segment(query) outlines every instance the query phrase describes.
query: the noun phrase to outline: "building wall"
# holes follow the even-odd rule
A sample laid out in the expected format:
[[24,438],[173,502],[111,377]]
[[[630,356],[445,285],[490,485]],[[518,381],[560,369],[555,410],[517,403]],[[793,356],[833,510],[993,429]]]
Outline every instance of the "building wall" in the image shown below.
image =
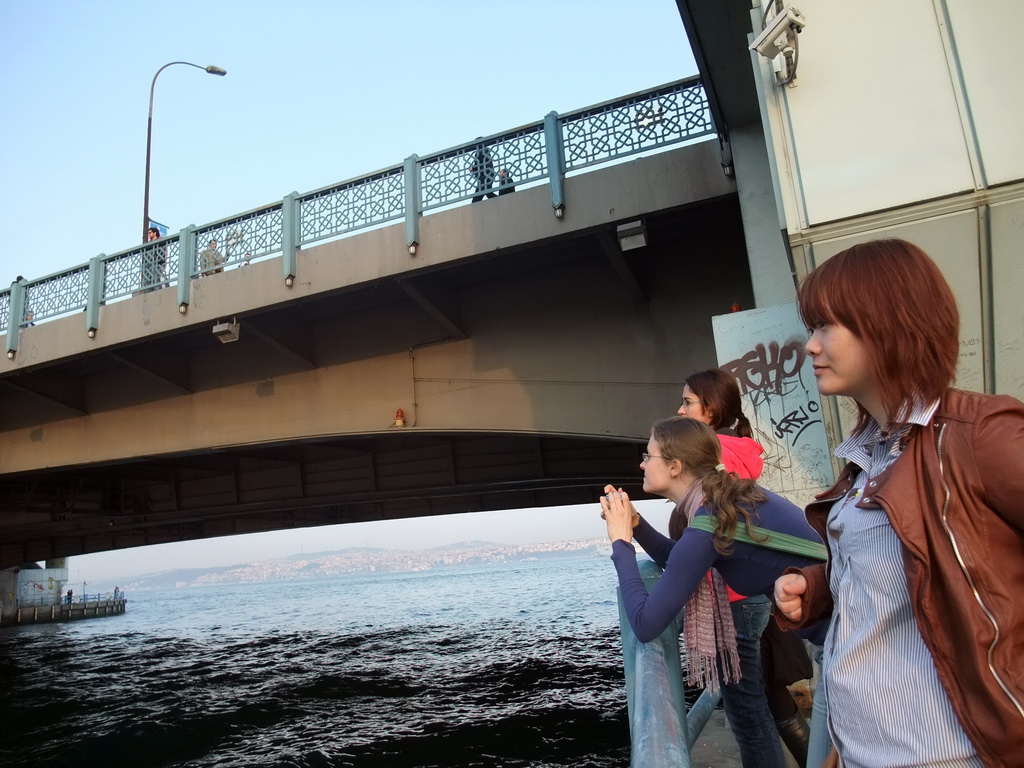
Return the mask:
[[917,243],[936,259],[952,284],[960,304],[962,353],[956,384],[968,388],[1024,396],[1024,257],[1024,150],[1018,136],[1024,120],[1024,67],[1013,36],[1024,27],[1024,5],[996,0],[905,0],[899,3],[870,0],[852,7],[823,0],[808,0],[799,4],[808,24],[799,37],[799,60],[795,87],[774,85],[770,63],[755,54],[751,58],[761,93],[763,125],[772,160],[772,169],[798,277],[851,244],[881,237],[902,237]]
[[68,578],[67,568],[22,569],[17,575],[17,592],[18,604],[22,606],[31,605],[51,605],[59,603],[65,591],[64,587]]

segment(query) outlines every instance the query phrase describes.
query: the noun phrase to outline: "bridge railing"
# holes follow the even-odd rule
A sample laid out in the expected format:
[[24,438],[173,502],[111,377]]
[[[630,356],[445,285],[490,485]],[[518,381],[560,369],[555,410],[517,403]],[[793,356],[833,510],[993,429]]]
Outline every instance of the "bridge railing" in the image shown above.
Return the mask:
[[624,97],[570,113],[561,118],[564,146],[565,170],[569,172],[619,159],[642,152],[713,134],[714,130],[705,92],[698,77],[673,83],[648,91]]
[[504,168],[514,187],[549,182],[555,216],[566,206],[561,181],[566,175],[642,152],[654,151],[715,134],[704,88],[697,76],[565,114],[550,113],[544,120],[422,157],[413,155],[401,164],[304,194],[294,193],[275,203],[201,226],[188,226],[177,234],[111,255],[102,254],[87,263],[38,279],[17,282],[0,292],[0,331],[6,331],[8,358],[14,358],[20,329],[41,321],[84,310],[90,336],[98,329],[98,306],[145,292],[177,285],[180,310],[186,313],[190,298],[190,280],[210,272],[204,252],[215,239],[219,268],[238,266],[257,258],[281,256],[283,276],[294,281],[295,249],[405,219],[406,239],[413,255],[417,246],[419,217],[429,211],[466,202],[501,189],[500,171]]
[[405,192],[403,166],[399,165],[364,177],[347,181],[308,193],[298,198],[299,214],[298,244],[302,246],[402,219],[405,214]]

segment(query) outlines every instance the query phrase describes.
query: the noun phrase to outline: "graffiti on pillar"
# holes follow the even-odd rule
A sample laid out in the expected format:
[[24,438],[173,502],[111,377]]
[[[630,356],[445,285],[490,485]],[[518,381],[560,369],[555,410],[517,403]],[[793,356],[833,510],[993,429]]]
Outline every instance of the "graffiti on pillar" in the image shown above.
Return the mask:
[[805,353],[806,332],[800,320],[795,303],[713,317],[713,325],[720,368],[732,374],[739,384],[745,414],[750,420],[757,440],[765,450],[765,466],[760,482],[765,487],[783,495],[803,507],[814,495],[831,486],[834,479],[821,407],[810,358]]

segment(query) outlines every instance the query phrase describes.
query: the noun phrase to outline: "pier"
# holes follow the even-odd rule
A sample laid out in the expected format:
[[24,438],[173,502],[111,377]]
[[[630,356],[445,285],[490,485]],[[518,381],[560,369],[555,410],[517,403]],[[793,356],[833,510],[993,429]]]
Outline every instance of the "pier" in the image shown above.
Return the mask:
[[88,596],[70,603],[64,602],[53,604],[19,605],[12,614],[0,617],[0,627],[30,624],[73,621],[125,614],[127,599],[122,595],[115,599],[98,595]]

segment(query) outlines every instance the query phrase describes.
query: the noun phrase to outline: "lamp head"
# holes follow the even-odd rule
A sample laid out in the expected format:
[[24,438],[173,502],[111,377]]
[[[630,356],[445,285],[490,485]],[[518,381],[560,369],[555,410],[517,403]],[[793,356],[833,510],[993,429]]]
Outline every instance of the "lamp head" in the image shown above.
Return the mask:
[[223,76],[227,74],[226,70],[220,67],[213,65],[209,65],[205,67],[205,71],[211,74],[219,76]]

